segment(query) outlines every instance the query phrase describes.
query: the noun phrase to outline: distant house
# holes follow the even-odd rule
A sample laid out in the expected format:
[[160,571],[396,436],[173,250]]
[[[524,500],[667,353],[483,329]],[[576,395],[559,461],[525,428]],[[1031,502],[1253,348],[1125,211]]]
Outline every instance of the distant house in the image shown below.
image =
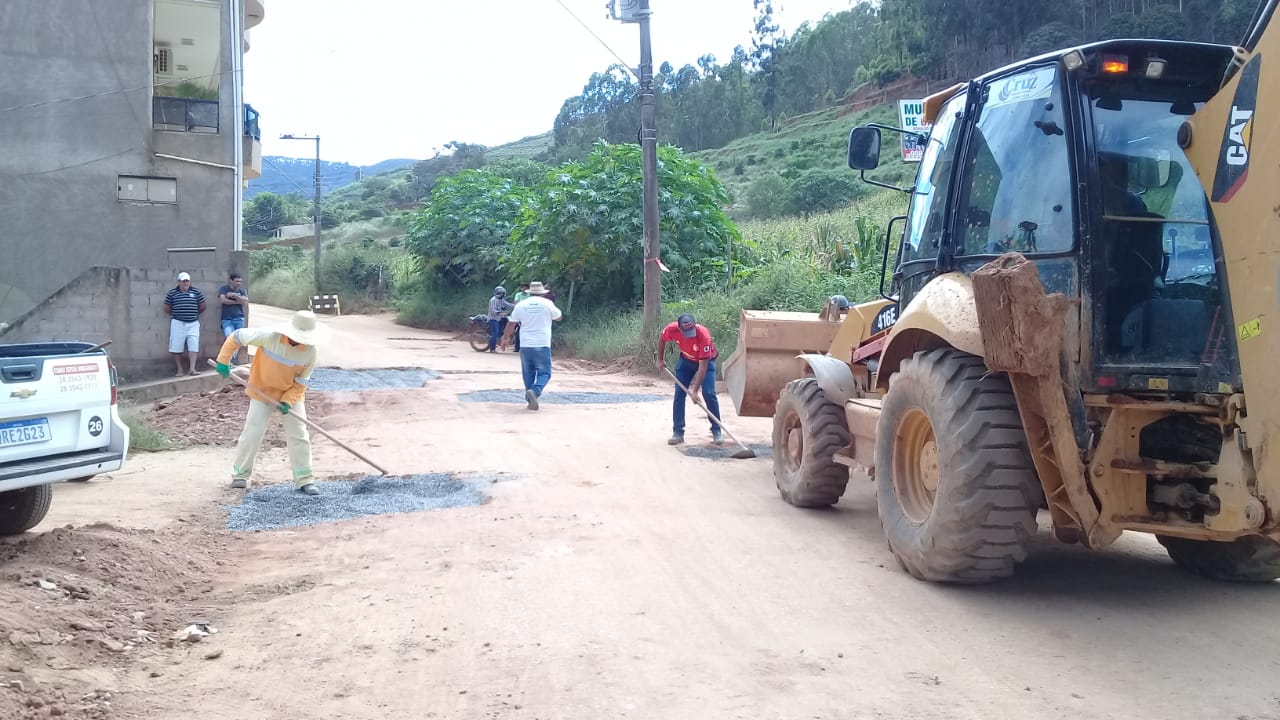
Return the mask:
[[315,223],[308,223],[306,224],[301,224],[281,226],[272,232],[270,236],[272,240],[285,240],[308,237],[314,237],[315,233]]
[[70,12],[67,4],[45,0],[4,0],[0,15],[0,62],[7,80],[0,89],[0,125],[0,175],[6,179],[0,209],[4,224],[4,261],[0,263],[0,322],[9,323],[0,343],[33,340],[112,340],[110,351],[118,367],[136,377],[170,366],[165,346],[167,322],[158,301],[180,270],[188,271],[210,300],[202,346],[217,348],[216,289],[232,267],[244,273],[247,259],[239,250],[238,217],[243,182],[262,175],[258,114],[243,102],[240,82],[243,53],[249,49],[249,30],[264,20],[264,0],[112,0],[95,12]]

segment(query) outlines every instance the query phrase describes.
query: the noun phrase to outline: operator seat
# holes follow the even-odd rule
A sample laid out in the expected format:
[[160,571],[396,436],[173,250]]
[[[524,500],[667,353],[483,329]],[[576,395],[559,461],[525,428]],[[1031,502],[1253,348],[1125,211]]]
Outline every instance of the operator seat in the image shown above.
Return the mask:
[[1104,224],[1103,240],[1106,245],[1109,265],[1106,273],[1107,333],[1110,349],[1119,350],[1127,344],[1122,341],[1122,327],[1130,314],[1143,303],[1156,297],[1158,287],[1162,284],[1165,262],[1162,238],[1163,223],[1142,221],[1146,218],[1159,219],[1159,215],[1149,212],[1144,202],[1137,196],[1125,191],[1122,207],[1118,213],[1108,207],[1109,213],[1128,218],[1121,220],[1107,220]]

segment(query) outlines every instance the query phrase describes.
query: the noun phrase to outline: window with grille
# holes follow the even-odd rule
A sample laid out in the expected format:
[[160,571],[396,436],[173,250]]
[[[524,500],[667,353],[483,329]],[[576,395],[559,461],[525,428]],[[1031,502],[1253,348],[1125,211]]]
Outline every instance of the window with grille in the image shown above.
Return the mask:
[[171,75],[173,70],[173,57],[171,48],[165,47],[156,47],[154,57],[156,75]]

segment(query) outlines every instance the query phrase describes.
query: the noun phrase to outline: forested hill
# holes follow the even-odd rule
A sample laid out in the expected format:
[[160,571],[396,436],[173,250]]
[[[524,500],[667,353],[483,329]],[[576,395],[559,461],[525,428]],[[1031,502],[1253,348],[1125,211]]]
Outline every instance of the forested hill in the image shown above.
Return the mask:
[[[267,156],[263,158],[262,177],[250,181],[242,196],[247,201],[263,191],[283,195],[296,192],[310,197],[314,183],[315,163],[314,159],[276,156]],[[388,159],[373,165],[357,166],[342,162],[321,161],[322,191],[326,193],[368,177],[412,165],[416,161],[411,159]]]
[[[706,54],[695,63],[677,69],[665,62],[656,77],[659,127],[662,140],[690,151],[721,147],[740,137],[775,126],[779,119],[837,105],[856,88],[868,82],[884,84],[906,73],[933,80],[968,78],[1024,57],[1085,42],[1122,37],[1151,37],[1237,44],[1257,6],[1256,0],[897,0],[861,1],[850,9],[801,26],[792,34],[781,33],[773,17],[774,0],[752,0],[757,12],[750,47],[739,47],[725,62]],[[613,142],[635,142],[639,113],[636,80],[620,65],[592,75],[582,94],[566,100],[554,124],[553,145],[546,158],[553,161],[583,157],[598,137]]]

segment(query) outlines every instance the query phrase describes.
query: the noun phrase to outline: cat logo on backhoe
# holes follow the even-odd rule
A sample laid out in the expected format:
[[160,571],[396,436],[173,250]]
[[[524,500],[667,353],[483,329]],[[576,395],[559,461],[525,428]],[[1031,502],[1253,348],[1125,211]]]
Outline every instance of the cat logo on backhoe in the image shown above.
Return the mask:
[[1243,187],[1248,177],[1249,157],[1262,56],[1258,54],[1242,69],[1234,100],[1224,133],[1217,171],[1214,181],[1212,198],[1214,202],[1227,203]]
[[1233,106],[1231,116],[1228,137],[1229,144],[1226,155],[1226,162],[1231,165],[1247,166],[1248,160],[1249,141],[1251,137],[1251,123],[1253,111]]

